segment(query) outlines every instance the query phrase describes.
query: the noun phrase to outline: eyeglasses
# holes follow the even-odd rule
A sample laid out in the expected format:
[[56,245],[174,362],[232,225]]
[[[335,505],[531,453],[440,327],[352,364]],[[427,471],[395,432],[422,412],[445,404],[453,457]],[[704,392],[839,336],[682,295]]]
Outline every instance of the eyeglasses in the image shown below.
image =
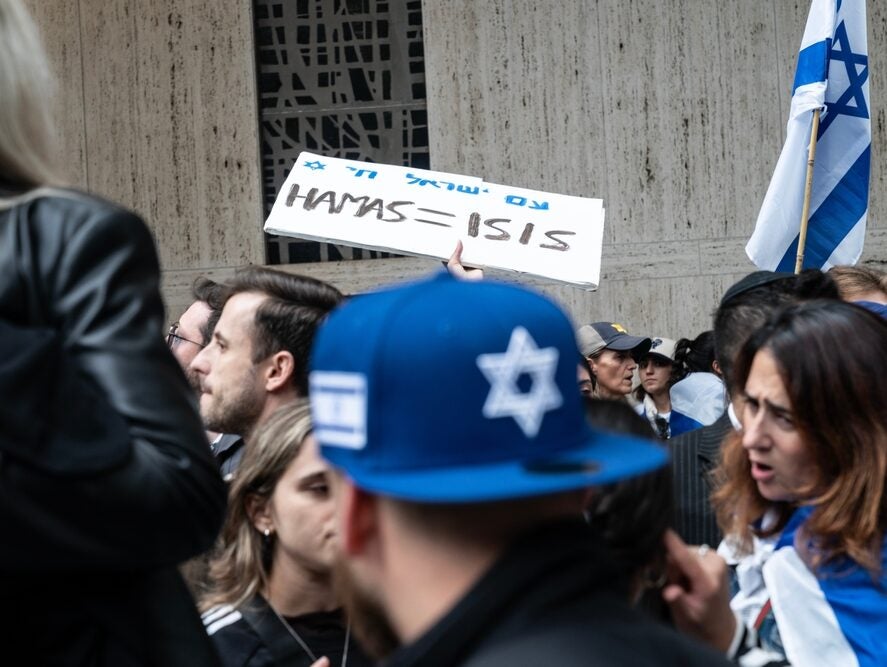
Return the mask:
[[174,348],[178,341],[188,342],[202,348],[206,347],[205,344],[182,337],[177,334],[179,323],[177,322],[172,324],[168,331],[166,342],[170,349]]

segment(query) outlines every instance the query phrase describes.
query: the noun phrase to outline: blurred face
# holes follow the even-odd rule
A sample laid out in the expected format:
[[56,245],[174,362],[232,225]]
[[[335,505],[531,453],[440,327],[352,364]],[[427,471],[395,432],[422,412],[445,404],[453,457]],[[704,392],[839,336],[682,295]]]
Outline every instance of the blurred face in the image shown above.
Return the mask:
[[214,332],[212,341],[192,360],[191,369],[198,376],[200,391],[200,410],[206,429],[217,432],[246,435],[253,429],[264,407],[266,396],[261,374],[262,364],[255,365],[252,360],[252,328],[256,310],[266,297],[260,294],[247,292],[234,295],[227,302]]
[[[272,567],[276,567],[285,560],[288,564],[318,574],[330,574],[335,556],[335,534],[334,505],[329,486],[330,468],[320,456],[314,438],[309,436],[276,485],[266,510],[266,517],[275,536],[273,551]],[[257,528],[263,531],[265,524],[257,521]]]
[[742,442],[748,456],[751,474],[762,497],[771,501],[801,501],[800,490],[813,484],[816,480],[816,468],[809,450],[797,429],[788,394],[775,360],[768,350],[760,350],[754,358],[745,387],[742,414],[743,435]]
[[[333,570],[333,586],[336,597],[342,604],[347,616],[351,622],[352,629],[361,646],[368,655],[376,660],[381,660],[386,657],[398,647],[400,642],[386,612],[380,596],[372,584],[373,575],[367,574],[359,556],[349,557],[340,540],[336,543],[336,554]],[[331,475],[331,485],[336,508],[336,524],[342,539],[344,539],[345,529],[343,491],[347,483],[340,472],[334,470]]]
[[630,393],[632,386],[632,375],[637,366],[629,351],[621,351],[605,349],[595,358],[588,358],[592,371],[596,378],[600,395],[605,398],[616,398],[624,396]]
[[672,366],[671,361],[664,357],[652,354],[647,356],[639,362],[639,374],[642,385],[647,394],[655,397],[668,392]]
[[580,393],[584,396],[588,396],[592,394],[593,387],[588,368],[583,364],[577,364],[577,382]]
[[167,339],[168,344],[174,356],[184,371],[190,383],[195,390],[199,392],[199,379],[190,367],[191,362],[203,348],[207,342],[203,340],[202,329],[206,324],[211,313],[211,308],[205,302],[197,301],[189,306],[177,322],[170,329]]

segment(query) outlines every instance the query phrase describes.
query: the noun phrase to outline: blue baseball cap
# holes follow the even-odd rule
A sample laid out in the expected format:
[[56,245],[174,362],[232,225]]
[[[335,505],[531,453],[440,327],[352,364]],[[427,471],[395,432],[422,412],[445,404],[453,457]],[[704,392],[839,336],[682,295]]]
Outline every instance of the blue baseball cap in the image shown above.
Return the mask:
[[359,488],[382,495],[419,502],[440,503],[473,503],[547,494],[617,481],[664,466],[668,456],[660,446],[642,439],[595,431],[589,426],[576,382],[577,352],[572,326],[566,315],[548,298],[522,287],[493,281],[463,282],[444,272],[428,279],[353,298],[331,314],[317,334],[311,360],[309,383],[315,437],[326,460],[346,473]]

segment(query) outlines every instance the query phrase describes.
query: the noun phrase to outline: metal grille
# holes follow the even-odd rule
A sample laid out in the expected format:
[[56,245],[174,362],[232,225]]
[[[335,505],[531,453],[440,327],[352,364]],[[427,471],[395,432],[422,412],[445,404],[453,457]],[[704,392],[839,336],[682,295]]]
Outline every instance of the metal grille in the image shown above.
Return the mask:
[[[306,150],[334,157],[428,168],[429,156],[422,34],[421,0],[255,0],[255,12],[261,130],[264,208],[266,217],[282,184],[301,150]],[[267,259],[270,264],[382,257],[391,254],[267,235]]]

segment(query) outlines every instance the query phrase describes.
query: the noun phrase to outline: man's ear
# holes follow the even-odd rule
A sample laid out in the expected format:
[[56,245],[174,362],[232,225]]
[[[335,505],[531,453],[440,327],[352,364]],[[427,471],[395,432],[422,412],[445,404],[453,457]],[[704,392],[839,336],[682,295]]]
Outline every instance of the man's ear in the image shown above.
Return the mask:
[[275,529],[270,510],[270,500],[262,497],[254,493],[249,493],[245,499],[245,507],[247,515],[250,521],[259,532],[264,534],[266,529],[273,533]]
[[379,504],[375,496],[369,494],[355,486],[350,480],[343,480],[341,491],[341,508],[342,524],[341,547],[346,556],[354,556],[366,553],[377,537],[378,527],[378,514]]
[[271,355],[265,362],[265,390],[270,393],[290,387],[295,370],[295,363],[293,355],[289,351],[281,350]]

